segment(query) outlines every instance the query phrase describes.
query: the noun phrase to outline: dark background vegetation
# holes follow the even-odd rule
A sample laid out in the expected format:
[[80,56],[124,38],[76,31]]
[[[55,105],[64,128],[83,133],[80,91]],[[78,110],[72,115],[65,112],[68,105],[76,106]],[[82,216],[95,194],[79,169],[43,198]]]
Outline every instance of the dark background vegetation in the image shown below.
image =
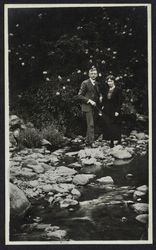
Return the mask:
[[80,105],[76,98],[81,82],[88,77],[88,70],[93,64],[97,67],[99,74],[98,81],[103,84],[105,83],[105,76],[109,73],[113,73],[116,77],[116,82],[123,90],[123,103],[122,110],[123,120],[126,116],[135,118],[139,114],[148,116],[148,90],[147,67],[147,11],[146,7],[121,7],[105,8],[99,7],[97,8],[67,8],[21,9],[9,9],[9,77],[10,113],[15,114],[22,118],[25,122],[32,122],[37,129],[41,129],[52,124],[66,135],[77,134],[81,133],[81,116]]

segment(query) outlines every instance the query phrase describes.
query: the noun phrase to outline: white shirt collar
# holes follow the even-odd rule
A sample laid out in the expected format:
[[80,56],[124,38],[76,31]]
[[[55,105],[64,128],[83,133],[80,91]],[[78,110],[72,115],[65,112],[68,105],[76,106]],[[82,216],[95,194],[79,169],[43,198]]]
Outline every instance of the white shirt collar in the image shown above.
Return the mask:
[[91,83],[94,85],[95,85],[95,81],[97,80],[93,80],[90,78]]

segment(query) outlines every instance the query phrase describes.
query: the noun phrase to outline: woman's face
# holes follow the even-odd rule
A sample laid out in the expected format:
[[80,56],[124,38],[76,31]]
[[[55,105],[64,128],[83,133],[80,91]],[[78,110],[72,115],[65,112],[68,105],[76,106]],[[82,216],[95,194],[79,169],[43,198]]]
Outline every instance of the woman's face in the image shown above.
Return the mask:
[[108,78],[107,83],[110,88],[114,86],[114,80],[110,79],[109,80]]

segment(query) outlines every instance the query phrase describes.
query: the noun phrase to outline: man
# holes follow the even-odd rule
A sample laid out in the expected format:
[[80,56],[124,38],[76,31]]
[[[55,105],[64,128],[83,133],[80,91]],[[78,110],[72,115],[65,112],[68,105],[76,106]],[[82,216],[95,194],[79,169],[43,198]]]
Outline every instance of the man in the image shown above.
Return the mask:
[[98,76],[97,69],[94,67],[92,67],[89,71],[89,79],[86,80],[82,82],[78,95],[78,98],[81,100],[82,104],[81,109],[82,107],[82,111],[86,118],[87,127],[86,140],[86,145],[89,146],[94,147],[94,117],[96,112],[97,114],[99,99],[100,96],[98,84],[96,80],[97,76]]

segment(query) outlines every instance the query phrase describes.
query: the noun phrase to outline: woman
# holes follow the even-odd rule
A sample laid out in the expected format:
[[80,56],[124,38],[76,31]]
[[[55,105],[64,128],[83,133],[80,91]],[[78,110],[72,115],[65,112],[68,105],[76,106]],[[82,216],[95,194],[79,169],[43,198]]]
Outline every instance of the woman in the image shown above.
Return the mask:
[[102,91],[101,89],[102,95],[102,112],[103,110],[102,117],[102,125],[103,135],[103,139],[109,140],[111,141],[110,146],[110,147],[114,147],[114,140],[118,140],[118,144],[122,143],[121,142],[121,133],[120,114],[121,104],[122,100],[122,96],[121,89],[118,88],[115,83],[115,77],[112,75],[108,75],[106,78],[106,89],[105,87]]

